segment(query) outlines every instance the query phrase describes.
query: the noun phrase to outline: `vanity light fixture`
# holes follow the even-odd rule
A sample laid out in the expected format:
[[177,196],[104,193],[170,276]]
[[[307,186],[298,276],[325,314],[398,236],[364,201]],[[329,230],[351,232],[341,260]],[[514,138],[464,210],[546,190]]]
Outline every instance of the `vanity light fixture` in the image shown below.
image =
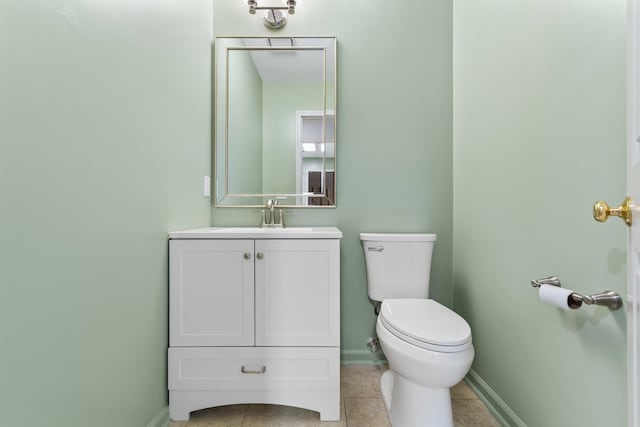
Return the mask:
[[255,15],[257,10],[267,10],[266,14],[264,18],[264,25],[272,29],[280,29],[286,25],[286,18],[282,12],[282,10],[286,10],[291,15],[295,14],[296,0],[260,0],[263,5],[262,6],[258,4],[258,0],[245,0],[249,8],[249,13]]

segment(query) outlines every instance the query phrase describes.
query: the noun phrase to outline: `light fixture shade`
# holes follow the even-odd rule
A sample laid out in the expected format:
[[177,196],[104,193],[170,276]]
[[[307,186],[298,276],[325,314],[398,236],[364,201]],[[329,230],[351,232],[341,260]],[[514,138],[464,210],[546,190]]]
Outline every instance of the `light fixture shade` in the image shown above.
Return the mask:
[[281,10],[275,9],[270,9],[266,11],[264,19],[264,25],[272,29],[279,29],[285,26],[287,21],[284,15]]

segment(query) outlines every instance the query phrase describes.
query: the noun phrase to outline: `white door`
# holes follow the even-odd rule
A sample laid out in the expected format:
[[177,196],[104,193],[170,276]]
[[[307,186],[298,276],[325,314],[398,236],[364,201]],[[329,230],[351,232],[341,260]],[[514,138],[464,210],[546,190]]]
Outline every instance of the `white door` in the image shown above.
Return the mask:
[[640,200],[640,130],[638,126],[640,122],[639,111],[640,90],[639,75],[640,69],[638,61],[640,56],[638,37],[638,25],[640,18],[638,7],[639,0],[629,0],[628,51],[628,71],[627,154],[627,194],[635,201],[631,207],[633,214],[633,223],[629,231],[627,257],[628,282],[627,319],[628,386],[629,427],[640,427],[640,416],[639,412],[640,398],[640,315],[639,309],[640,295],[640,213],[637,205]]
[[256,304],[256,346],[319,346],[336,347],[340,345],[339,286],[339,241],[333,239],[301,240],[256,240],[255,286]]
[[227,346],[254,346],[254,261],[253,256],[254,244],[253,240],[170,240],[170,308],[169,323],[171,347]]

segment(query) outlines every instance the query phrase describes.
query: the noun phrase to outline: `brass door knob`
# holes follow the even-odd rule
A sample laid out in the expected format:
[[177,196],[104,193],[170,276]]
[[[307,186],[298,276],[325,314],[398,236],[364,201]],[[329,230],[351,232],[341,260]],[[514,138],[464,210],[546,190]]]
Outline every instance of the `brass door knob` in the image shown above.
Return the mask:
[[620,206],[616,208],[612,208],[604,201],[597,201],[593,207],[593,216],[596,221],[605,222],[609,216],[617,216],[623,219],[628,226],[631,226],[632,222],[632,215],[631,206],[632,200],[630,197],[626,197]]

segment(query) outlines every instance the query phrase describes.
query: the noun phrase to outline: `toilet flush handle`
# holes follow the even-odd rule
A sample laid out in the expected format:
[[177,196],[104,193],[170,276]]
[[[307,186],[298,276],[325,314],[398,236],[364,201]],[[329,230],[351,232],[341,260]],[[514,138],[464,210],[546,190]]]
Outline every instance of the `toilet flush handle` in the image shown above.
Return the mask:
[[384,247],[381,245],[380,245],[376,247],[367,247],[367,250],[370,252],[380,252],[384,251]]

